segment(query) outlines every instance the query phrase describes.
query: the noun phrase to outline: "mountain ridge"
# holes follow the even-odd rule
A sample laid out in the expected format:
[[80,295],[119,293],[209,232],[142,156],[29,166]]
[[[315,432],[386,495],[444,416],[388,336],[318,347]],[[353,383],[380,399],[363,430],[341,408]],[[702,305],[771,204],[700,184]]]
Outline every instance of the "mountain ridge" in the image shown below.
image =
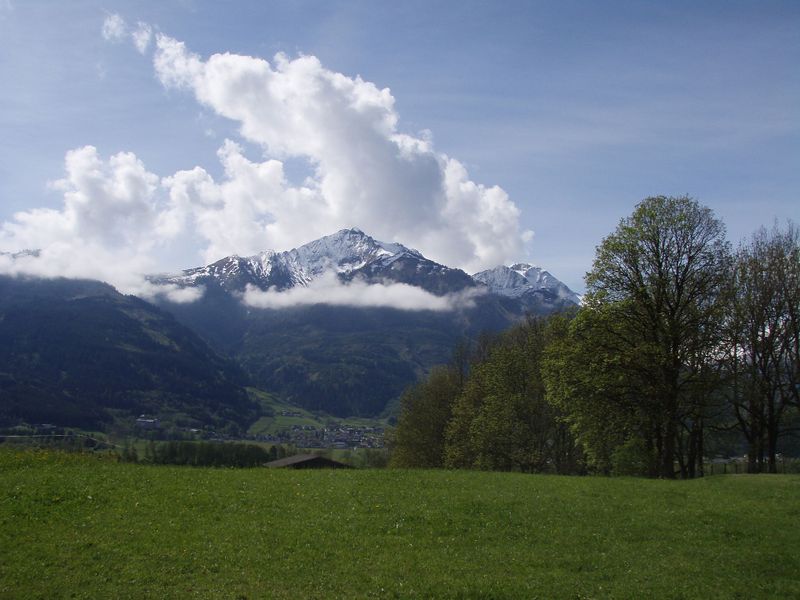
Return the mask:
[[287,251],[268,250],[246,257],[235,255],[225,257],[208,265],[184,270],[180,273],[157,276],[151,279],[156,283],[171,284],[181,287],[195,287],[213,280],[228,292],[242,292],[250,285],[263,290],[285,291],[297,286],[307,286],[326,273],[333,271],[342,282],[360,279],[370,283],[406,283],[438,295],[474,288],[484,289],[489,293],[519,300],[528,305],[534,305],[530,298],[538,293],[549,293],[566,303],[579,304],[581,298],[546,270],[526,263],[519,263],[509,266],[502,265],[471,275],[460,269],[447,266],[429,259],[418,251],[396,242],[390,243],[379,241],[356,228],[342,230]]

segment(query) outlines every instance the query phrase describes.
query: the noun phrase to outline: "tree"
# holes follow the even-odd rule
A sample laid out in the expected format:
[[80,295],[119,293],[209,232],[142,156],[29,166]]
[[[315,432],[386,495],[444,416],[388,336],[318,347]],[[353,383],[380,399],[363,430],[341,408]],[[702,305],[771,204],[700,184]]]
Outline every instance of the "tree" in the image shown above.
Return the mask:
[[[688,197],[658,197],[644,199],[598,247],[593,267],[586,277],[587,291],[583,312],[588,313],[575,324],[573,333],[583,346],[574,358],[592,361],[596,382],[582,380],[580,389],[605,407],[603,411],[579,401],[574,410],[594,410],[599,418],[612,422],[617,435],[626,440],[640,436],[652,476],[672,478],[676,475],[675,464],[686,452],[692,438],[697,449],[698,436],[702,440],[703,405],[698,406],[705,370],[701,368],[719,345],[723,287],[729,263],[729,251],[723,224],[705,207]],[[587,423],[586,415],[572,415],[572,423]],[[695,450],[694,461],[702,460]],[[682,435],[687,428],[691,436]]]
[[441,366],[433,369],[427,378],[407,389],[401,397],[401,406],[399,419],[391,441],[391,466],[398,467],[434,468],[443,466],[444,460],[445,430],[451,417],[452,406],[461,389],[462,375],[461,369],[450,366]]
[[647,349],[635,344],[620,344],[618,338],[633,340],[634,336],[624,330],[627,323],[622,306],[618,304],[608,304],[580,310],[575,319],[568,324],[566,333],[553,341],[545,351],[542,368],[548,402],[558,410],[585,454],[587,465],[595,472],[610,474],[614,471],[615,455],[621,448],[637,448],[642,451],[638,461],[644,465],[639,472],[625,474],[638,475],[651,474],[655,461],[651,449],[643,444],[632,445],[633,440],[650,440],[650,407],[647,402],[651,380],[647,371],[639,367]]
[[563,322],[560,317],[549,320],[531,319],[507,332],[492,345],[484,360],[473,366],[463,392],[456,400],[447,432],[445,463],[447,467],[532,472],[576,472],[581,469],[580,455],[566,425],[560,421],[558,410],[546,402],[541,370],[543,352],[553,334],[564,329],[555,325]]
[[755,473],[764,470],[765,458],[769,472],[777,472],[776,457],[779,438],[786,433],[785,424],[792,407],[799,407],[798,397],[800,381],[800,325],[798,317],[800,310],[800,230],[789,222],[784,230],[776,224],[770,232],[762,227],[737,251],[729,287],[730,315],[728,322],[728,371],[731,381],[729,396],[738,425],[748,442],[748,470]]

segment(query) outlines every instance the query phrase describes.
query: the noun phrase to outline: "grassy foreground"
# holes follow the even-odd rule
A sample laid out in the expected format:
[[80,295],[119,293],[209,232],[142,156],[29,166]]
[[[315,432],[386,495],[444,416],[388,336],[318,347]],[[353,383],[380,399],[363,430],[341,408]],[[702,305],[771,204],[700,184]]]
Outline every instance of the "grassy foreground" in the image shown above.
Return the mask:
[[350,598],[371,597],[552,598],[800,598],[800,476],[721,476],[686,482],[596,478],[578,478],[470,472],[221,470],[118,464],[96,458],[57,453],[1,451],[0,460],[0,598]]

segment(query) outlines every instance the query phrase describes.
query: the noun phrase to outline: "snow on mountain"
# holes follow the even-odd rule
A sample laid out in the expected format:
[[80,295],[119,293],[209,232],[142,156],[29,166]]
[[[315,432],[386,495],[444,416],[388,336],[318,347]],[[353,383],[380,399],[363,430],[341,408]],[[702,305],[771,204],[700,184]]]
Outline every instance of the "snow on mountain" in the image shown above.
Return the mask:
[[308,266],[316,274],[328,269],[333,264],[339,272],[348,272],[359,268],[368,262],[377,258],[388,256],[394,256],[406,252],[419,256],[419,253],[396,243],[386,243],[378,241],[367,235],[359,229],[346,229],[311,242],[287,253],[299,264]]
[[[272,270],[272,260],[276,253],[272,251],[266,251],[254,256],[248,257],[242,257],[235,255],[224,258],[209,265],[185,270],[181,274],[160,276],[155,279],[160,283],[172,283],[184,286],[191,286],[210,278],[228,284],[233,284],[240,280],[256,280],[269,277]],[[236,287],[234,284],[229,287]]]
[[544,269],[525,263],[497,267],[471,276],[458,269],[454,269],[429,260],[420,253],[401,244],[378,241],[358,229],[345,229],[285,252],[267,251],[248,257],[232,256],[224,258],[210,265],[186,270],[179,274],[153,278],[158,282],[189,286],[201,285],[214,281],[229,292],[242,291],[250,284],[264,290],[273,288],[279,291],[291,289],[296,286],[307,286],[325,273],[332,271],[343,281],[359,278],[371,283],[389,281],[417,286],[435,294],[444,294],[484,285],[490,293],[519,300],[527,304],[533,302],[541,304],[545,295],[547,302],[559,301],[580,304],[580,297]]
[[547,271],[533,265],[525,263],[518,263],[511,266],[500,266],[474,274],[473,279],[486,285],[492,293],[517,299],[538,291],[547,291],[555,294],[558,298],[569,301],[577,305],[580,305],[580,296],[572,291],[564,284]]
[[379,242],[358,229],[346,229],[316,240],[285,253],[285,264],[302,279],[298,283],[305,284],[327,271],[333,270],[340,274],[348,274],[359,269],[376,260],[396,257],[406,254],[421,258],[422,255],[399,244]]
[[294,249],[284,252],[266,251],[250,257],[229,256],[207,266],[185,270],[181,274],[159,277],[157,281],[185,286],[198,285],[209,279],[215,280],[230,291],[244,289],[248,283],[263,289],[274,287],[280,291],[300,285],[305,286],[328,271],[334,271],[343,279],[368,266],[379,266],[390,267],[392,263],[404,258],[416,261],[428,261],[421,254],[400,244],[380,242],[358,229],[344,229]]

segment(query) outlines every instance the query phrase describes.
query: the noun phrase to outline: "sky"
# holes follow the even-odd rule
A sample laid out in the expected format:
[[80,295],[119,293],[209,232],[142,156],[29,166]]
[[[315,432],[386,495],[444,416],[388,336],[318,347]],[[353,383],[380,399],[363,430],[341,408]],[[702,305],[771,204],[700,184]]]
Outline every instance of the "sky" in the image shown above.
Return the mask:
[[723,2],[349,1],[61,1],[0,0],[0,252],[40,248],[40,258],[0,256],[0,271],[101,278],[130,293],[158,294],[142,275],[199,266],[230,254],[250,255],[266,249],[286,250],[345,227],[358,227],[379,240],[413,246],[431,259],[472,272],[521,260],[542,266],[580,293],[597,245],[645,197],[691,195],[722,218],[734,245],[761,225],[800,217],[800,2]]

